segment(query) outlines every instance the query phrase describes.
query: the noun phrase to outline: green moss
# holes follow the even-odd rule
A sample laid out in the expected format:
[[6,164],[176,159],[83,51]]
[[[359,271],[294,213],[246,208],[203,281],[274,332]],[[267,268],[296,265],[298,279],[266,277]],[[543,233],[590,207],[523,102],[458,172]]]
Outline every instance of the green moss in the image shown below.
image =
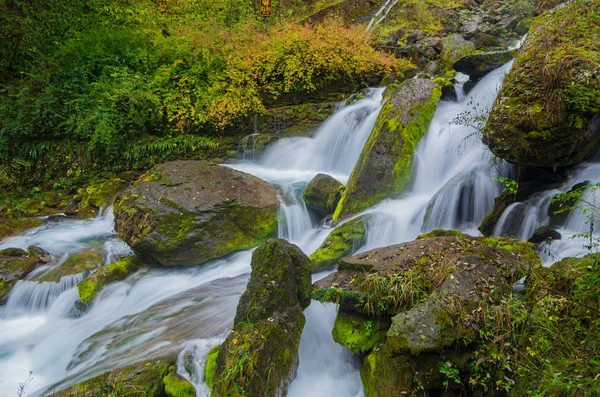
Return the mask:
[[206,384],[207,384],[209,388],[213,387],[214,380],[217,364],[217,360],[221,346],[222,345],[217,345],[210,349],[206,358],[205,373]]
[[40,226],[44,223],[42,220],[35,218],[20,218],[16,219],[0,219],[0,239],[7,237],[14,236],[20,234],[24,231],[30,229]]
[[24,277],[32,271],[33,271],[38,264],[38,258],[31,256],[23,256],[1,262],[0,263],[0,271],[3,277],[0,277],[0,301],[3,301],[8,295],[18,280]]
[[361,368],[360,373],[364,389],[365,397],[383,397],[411,395],[413,391],[416,391],[413,385],[414,379],[414,370],[411,364],[410,357],[404,356],[395,356],[388,353],[385,348],[370,353],[365,359]]
[[116,262],[102,267],[81,282],[77,286],[81,302],[88,305],[102,288],[108,283],[125,279],[128,275],[137,270],[141,264],[137,257],[128,257]]
[[78,209],[78,218],[83,219],[95,216],[97,214],[97,210],[101,208],[103,209],[109,206],[116,195],[120,191],[127,185],[127,182],[118,178],[114,178],[100,183],[88,186],[84,189],[80,189],[80,194],[82,199]]
[[144,362],[111,371],[54,394],[57,397],[69,397],[73,395],[91,397],[107,397],[122,396],[145,397],[190,397],[195,396],[195,391],[192,385],[176,376],[176,367],[172,359],[159,359]]
[[102,260],[102,256],[101,252],[97,250],[80,253],[76,253],[72,255],[60,266],[56,266],[50,271],[44,274],[39,281],[46,282],[56,282],[60,281],[60,278],[64,276],[76,274],[83,272],[87,270],[91,270],[101,264]]
[[352,292],[339,288],[320,288],[316,287],[318,288],[314,288],[311,295],[312,299],[325,303],[335,303],[348,310],[356,310],[357,305],[361,302],[361,295],[357,293]]
[[360,315],[339,310],[337,314],[332,332],[332,336],[335,341],[355,353],[363,353],[367,352],[384,340],[389,324],[387,320],[379,318],[371,318]]
[[358,217],[335,228],[328,236],[323,243],[310,257],[314,267],[314,272],[321,271],[335,266],[338,260],[353,253],[363,242],[366,232],[366,223],[363,217]]
[[7,249],[0,250],[0,257],[6,256],[15,257],[19,257],[26,256],[27,252],[19,248],[5,248]]
[[463,236],[465,235],[458,231],[454,230],[447,230],[438,229],[427,232],[429,233],[419,235],[416,239],[423,239],[437,237],[455,236],[456,237],[465,237]]
[[165,392],[167,396],[172,397],[196,397],[196,391],[193,385],[188,382],[187,380],[183,379],[177,375],[175,367],[172,367],[170,373],[163,378],[163,383],[165,388]]

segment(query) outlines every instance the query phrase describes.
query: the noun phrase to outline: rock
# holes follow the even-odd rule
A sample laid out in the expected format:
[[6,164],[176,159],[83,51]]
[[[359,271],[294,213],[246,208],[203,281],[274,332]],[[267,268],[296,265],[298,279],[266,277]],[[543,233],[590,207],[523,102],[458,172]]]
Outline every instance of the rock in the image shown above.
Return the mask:
[[564,167],[578,163],[596,150],[600,141],[600,61],[600,20],[596,17],[600,11],[600,3],[592,0],[578,0],[569,3],[535,19],[534,26],[506,78],[492,110],[483,135],[483,140],[494,154],[510,162],[524,166],[549,167]]
[[372,349],[385,339],[390,323],[384,318],[372,318],[340,309],[337,314],[332,332],[332,336],[335,341],[355,353],[366,353]]
[[225,167],[201,161],[177,161],[156,166],[130,188],[115,206],[115,223],[118,234],[144,261],[169,266],[193,266],[238,251],[251,248],[277,233],[278,215],[279,204],[276,187],[253,176]]
[[97,294],[106,284],[124,279],[130,274],[138,270],[141,266],[140,260],[136,257],[127,257],[119,261],[102,267],[101,267],[83,280],[77,286],[78,291],[81,302],[86,305],[89,305]]
[[20,249],[16,248],[7,248],[9,249],[0,250],[0,303],[4,302],[15,284],[20,280],[24,278],[42,263],[38,257],[31,255]]
[[352,254],[358,248],[363,244],[366,233],[366,222],[363,216],[361,216],[344,223],[338,226],[330,233],[322,244],[310,257],[314,267],[313,272],[325,270],[335,267],[339,259]]
[[92,185],[80,190],[81,200],[79,204],[77,214],[78,218],[83,219],[94,217],[98,214],[98,209],[104,209],[111,205],[114,199],[120,191],[124,189],[128,184],[126,181],[118,178],[114,178],[98,184]]
[[466,55],[453,64],[453,68],[457,71],[469,75],[472,80],[477,81],[492,71],[498,68],[508,62],[514,57],[516,50],[510,50],[506,51],[495,51]]
[[457,34],[452,34],[445,37],[442,41],[442,49],[440,55],[443,70],[449,68],[459,59],[475,51],[475,46],[473,42],[465,40],[463,37]]
[[478,32],[473,37],[473,41],[476,49],[486,51],[494,49],[499,50],[503,50],[508,49],[506,45],[503,41],[496,37],[486,33]]
[[61,277],[91,271],[102,263],[102,253],[98,250],[92,250],[87,252],[75,253],[68,257],[64,263],[52,266],[49,271],[34,278],[35,281],[48,282],[59,282]]
[[26,230],[34,228],[40,226],[44,223],[42,220],[35,218],[20,218],[12,219],[0,218],[0,240],[4,238],[17,235],[21,233]]
[[384,95],[387,101],[377,119],[375,126],[362,151],[333,217],[335,222],[343,218],[366,209],[384,199],[396,196],[404,191],[410,183],[412,162],[414,151],[419,141],[425,134],[432,119],[441,95],[441,89],[433,80],[418,78],[404,81],[400,86],[389,86]]
[[407,42],[407,44],[416,44],[422,38],[422,34],[419,29],[416,29],[413,33],[408,36],[406,40]]
[[39,247],[32,245],[31,245],[27,247],[27,251],[29,255],[36,256],[41,263],[49,263],[51,260],[51,255],[45,250]]
[[414,390],[413,382],[414,376],[414,371],[410,357],[394,355],[384,349],[372,352],[365,358],[360,371],[365,397],[372,397],[409,396]]
[[[339,270],[315,283],[312,295],[315,300],[338,303],[346,310],[368,315],[394,315],[411,308],[416,304],[433,294],[444,297],[448,288],[444,283],[452,274],[455,279],[460,272],[460,278],[470,282],[472,274],[499,273],[495,276],[499,285],[509,286],[525,275],[527,269],[537,267],[542,263],[533,248],[533,244],[506,238],[474,238],[460,234],[455,236],[424,238],[411,242],[372,250],[339,260]],[[392,291],[404,291],[402,296],[396,299]],[[404,280],[410,282],[410,288],[403,284]],[[374,285],[384,285],[382,289],[375,288]],[[419,285],[427,285],[426,289],[420,289]]]
[[321,216],[325,216],[333,213],[341,197],[344,186],[338,181],[329,175],[323,174],[317,174],[306,187],[304,191],[303,196],[306,206],[312,209]]
[[554,196],[548,208],[548,214],[550,217],[550,223],[553,225],[562,225],[567,219],[573,208],[577,203],[586,188],[590,185],[590,181],[585,181],[575,185],[568,191],[566,196],[560,197],[560,195]]
[[55,392],[51,390],[53,396],[60,397],[76,396],[84,397],[111,396],[158,397],[196,397],[195,387],[177,374],[177,367],[174,360],[169,358],[143,362],[105,373],[94,378],[85,381],[61,391]]
[[533,234],[527,241],[535,244],[540,243],[547,240],[557,240],[562,238],[561,234],[553,228],[549,226],[542,226],[536,230]]
[[215,397],[237,395],[260,396],[286,396],[288,386],[294,378],[298,363],[298,348],[305,321],[303,310],[310,302],[311,263],[299,248],[283,240],[271,239],[254,251],[252,258],[252,274],[246,290],[240,299],[237,309],[232,332],[226,339],[219,351],[212,381],[213,386],[211,395]]

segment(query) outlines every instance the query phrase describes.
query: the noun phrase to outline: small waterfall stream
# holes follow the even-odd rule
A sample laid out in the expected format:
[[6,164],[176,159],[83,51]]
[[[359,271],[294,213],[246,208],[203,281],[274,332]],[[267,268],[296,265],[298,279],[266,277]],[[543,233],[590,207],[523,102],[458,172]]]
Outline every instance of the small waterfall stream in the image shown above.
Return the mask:
[[[23,280],[12,292],[0,318],[0,390],[11,391],[33,370],[34,377],[27,395],[43,395],[47,389],[58,389],[118,367],[171,353],[178,353],[179,372],[196,386],[198,396],[205,396],[207,391],[203,378],[203,366],[208,350],[224,338],[232,322],[239,296],[244,290],[250,270],[251,251],[244,251],[209,263],[200,268],[151,270],[139,272],[102,290],[88,312],[79,317],[69,314],[78,296],[75,287],[79,274],[51,286]],[[494,182],[495,176],[514,176],[513,168],[496,160],[482,144],[476,129],[452,123],[458,114],[471,110],[472,103],[479,103],[483,112],[491,106],[504,76],[510,68],[510,63],[483,78],[468,95],[459,95],[459,102],[441,101],[427,134],[416,149],[412,186],[399,197],[385,201],[368,210],[368,234],[362,251],[414,239],[418,234],[436,228],[455,228],[478,235],[476,228],[491,208],[500,188]],[[346,183],[380,111],[383,89],[371,89],[365,98],[340,108],[323,124],[312,138],[288,138],[279,140],[257,161],[243,161],[229,166],[281,185],[280,236],[293,242],[309,254],[317,248],[331,230],[312,217],[301,199],[304,186],[318,173],[326,173]],[[359,397],[363,395],[359,372],[360,360],[332,340],[331,333],[337,307],[314,302],[306,311],[307,322],[300,344],[300,364],[296,378],[290,387],[288,396]],[[0,241],[0,248],[37,245],[49,251],[55,261],[93,245],[102,247],[104,263],[110,263],[131,253],[114,235],[112,214],[109,210],[92,220],[66,220],[34,229],[20,236]],[[521,236],[533,227],[544,222],[545,207],[554,192],[546,192],[531,203],[531,213],[521,227]],[[587,164],[570,176],[567,188],[578,182],[599,179],[600,164]],[[550,243],[548,247],[564,256],[583,253],[578,241],[561,240]],[[560,231],[574,233],[586,227],[582,214],[572,213]]]

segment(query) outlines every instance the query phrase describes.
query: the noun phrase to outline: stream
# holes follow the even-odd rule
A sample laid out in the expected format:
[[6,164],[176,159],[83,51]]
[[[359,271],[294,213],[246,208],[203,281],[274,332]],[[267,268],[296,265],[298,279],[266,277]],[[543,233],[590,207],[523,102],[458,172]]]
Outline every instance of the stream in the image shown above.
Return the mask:
[[[84,275],[63,277],[58,283],[20,281],[11,292],[7,304],[0,308],[0,388],[6,396],[17,395],[17,387],[32,370],[33,378],[27,389],[27,395],[45,395],[112,369],[173,353],[179,354],[179,373],[195,385],[198,396],[207,396],[208,390],[203,379],[204,360],[209,349],[223,340],[232,324],[237,302],[249,278],[251,251],[244,251],[211,262],[198,268],[144,270],[102,289],[88,312],[80,313],[73,308],[78,297],[75,285]],[[362,251],[412,240],[421,233],[434,229],[458,229],[468,234],[481,235],[476,228],[490,211],[501,187],[493,181],[498,176],[515,177],[514,168],[493,156],[483,144],[476,129],[452,123],[457,116],[472,109],[474,104],[484,111],[491,107],[504,77],[510,68],[510,63],[485,76],[470,92],[464,94],[462,84],[457,85],[459,101],[442,100],[426,135],[417,147],[411,187],[398,198],[386,200],[361,214],[367,218],[367,236]],[[339,108],[312,136],[281,139],[256,161],[246,160],[227,165],[281,186],[279,236],[297,244],[307,255],[317,249],[332,229],[327,223],[311,215],[302,199],[302,190],[317,173],[326,173],[346,184],[382,107],[383,88],[370,89],[365,98]],[[336,305],[313,302],[305,311],[307,322],[300,341],[298,373],[289,390],[288,396],[358,397],[363,395],[359,371],[360,359],[332,340],[331,331],[336,313]],[[0,241],[0,248],[38,246],[50,252],[54,261],[60,262],[74,253],[101,246],[104,265],[132,253],[115,236],[111,209],[90,220],[65,219],[47,223],[22,235]],[[582,181],[600,182],[600,163],[584,163],[573,170],[562,187],[539,193],[526,202],[510,206],[497,225],[495,233],[502,234],[510,227],[518,237],[526,240],[537,227],[548,223],[547,206],[554,195]],[[582,240],[567,238],[589,228],[583,215],[575,210],[559,228],[564,239],[543,244],[542,255],[546,265],[562,257],[583,255]],[[312,277],[317,280],[328,273],[319,273]]]

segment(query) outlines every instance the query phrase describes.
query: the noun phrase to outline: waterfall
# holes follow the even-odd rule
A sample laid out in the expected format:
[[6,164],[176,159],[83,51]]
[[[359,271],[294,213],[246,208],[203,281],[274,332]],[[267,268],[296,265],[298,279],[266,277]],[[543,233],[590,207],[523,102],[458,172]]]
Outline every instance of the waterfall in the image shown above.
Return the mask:
[[66,291],[76,287],[78,283],[82,281],[89,272],[84,272],[77,274],[64,276],[60,278],[59,282],[36,282],[24,280],[18,281],[12,290],[9,296],[4,313],[5,317],[14,317],[23,312],[39,312],[49,309],[57,298]]
[[[21,379],[33,370],[32,394],[43,394],[48,387],[59,389],[116,368],[167,354],[178,354],[178,372],[196,386],[198,395],[207,393],[202,370],[208,349],[222,340],[231,325],[239,296],[244,289],[250,271],[251,251],[243,251],[206,264],[199,268],[181,269],[152,269],[108,286],[101,291],[88,312],[77,318],[68,314],[77,296],[76,289],[67,289],[39,312],[25,305],[22,313],[0,319],[0,390],[14,390]],[[473,234],[479,233],[475,228],[491,208],[500,188],[493,180],[498,176],[514,176],[514,168],[497,159],[483,146],[477,129],[454,123],[457,115],[472,110],[472,103],[479,103],[483,115],[492,104],[503,77],[510,67],[509,63],[482,79],[472,90],[457,101],[441,101],[425,137],[416,148],[412,184],[402,195],[384,201],[366,211],[368,222],[364,250],[411,240],[424,231],[439,227],[454,227]],[[280,237],[288,239],[310,255],[321,243],[332,228],[313,221],[302,200],[303,187],[318,173],[326,173],[346,183],[381,109],[383,89],[371,89],[365,98],[339,108],[312,137],[282,138],[254,162],[248,159],[227,165],[281,186]],[[290,386],[288,396],[359,397],[363,395],[359,371],[360,359],[332,340],[331,333],[337,307],[313,302],[305,312],[307,322],[300,342],[298,375]],[[42,227],[2,242],[0,247],[38,245],[59,257],[95,244],[102,244],[104,257],[114,260],[130,253],[115,238],[111,211],[91,220],[67,220]],[[569,179],[575,183],[593,179],[589,174],[599,175],[600,167],[587,166]],[[573,212],[563,227],[573,231],[585,226],[585,217]],[[538,223],[545,212],[540,201],[536,219]],[[551,242],[549,249],[568,252]]]

